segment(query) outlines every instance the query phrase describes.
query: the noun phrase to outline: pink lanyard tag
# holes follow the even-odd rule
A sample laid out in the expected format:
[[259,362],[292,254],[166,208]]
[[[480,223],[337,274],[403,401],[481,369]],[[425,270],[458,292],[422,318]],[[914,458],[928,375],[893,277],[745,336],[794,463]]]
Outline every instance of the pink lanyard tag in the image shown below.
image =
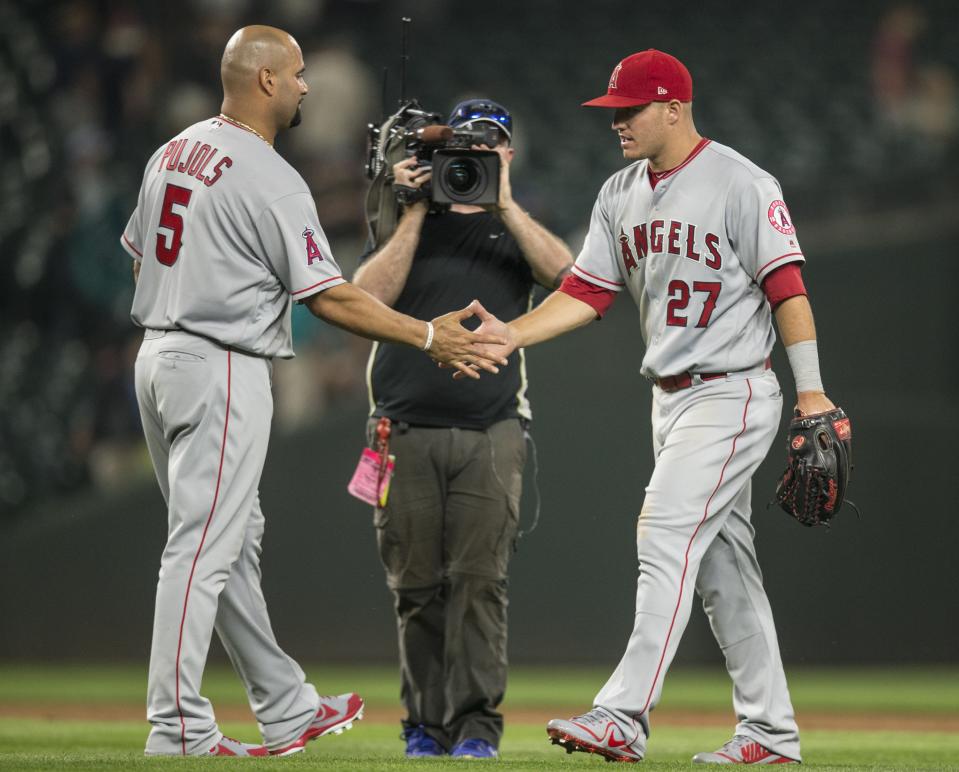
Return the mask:
[[381,508],[386,506],[390,483],[395,463],[395,456],[389,454],[389,438],[391,434],[391,422],[389,418],[383,417],[378,420],[376,429],[377,441],[377,451],[367,448],[362,453],[357,467],[348,486],[348,492],[362,501]]
[[367,504],[380,507],[385,507],[395,463],[395,457],[390,455],[384,468],[381,469],[381,456],[374,450],[365,447],[362,453],[359,462],[352,478],[348,486],[349,493]]

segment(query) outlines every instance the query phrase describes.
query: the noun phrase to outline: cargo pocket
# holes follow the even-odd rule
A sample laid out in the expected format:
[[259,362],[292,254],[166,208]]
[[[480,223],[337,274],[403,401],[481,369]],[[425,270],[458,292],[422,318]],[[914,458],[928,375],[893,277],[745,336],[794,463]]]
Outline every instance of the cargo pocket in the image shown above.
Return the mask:
[[[515,551],[519,528],[523,473],[527,453],[525,440],[522,428],[517,420],[509,419],[493,425],[487,432],[491,457],[490,462],[495,482],[504,497],[508,512],[508,516],[497,544],[496,551],[498,560],[508,561],[510,554]],[[501,568],[505,572],[505,561]]]

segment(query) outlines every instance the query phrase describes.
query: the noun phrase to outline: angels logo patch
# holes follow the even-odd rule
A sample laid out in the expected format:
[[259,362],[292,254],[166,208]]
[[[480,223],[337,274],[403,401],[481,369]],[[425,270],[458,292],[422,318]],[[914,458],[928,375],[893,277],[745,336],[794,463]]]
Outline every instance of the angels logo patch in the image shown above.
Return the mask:
[[801,435],[797,435],[797,436],[793,438],[791,442],[791,446],[793,450],[799,450],[805,443],[805,437]]
[[794,235],[796,231],[790,217],[788,209],[782,200],[775,200],[770,205],[767,214],[769,222],[776,230],[785,235]]
[[314,261],[322,261],[323,257],[314,239],[315,232],[308,225],[301,235],[306,240],[307,262],[310,266]]

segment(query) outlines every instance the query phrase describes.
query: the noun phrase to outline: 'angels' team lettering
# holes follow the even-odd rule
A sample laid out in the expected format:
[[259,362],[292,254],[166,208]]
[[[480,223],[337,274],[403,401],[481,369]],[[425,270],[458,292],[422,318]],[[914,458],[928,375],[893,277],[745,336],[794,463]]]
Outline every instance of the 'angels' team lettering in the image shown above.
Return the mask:
[[650,251],[655,254],[670,254],[697,261],[701,259],[706,267],[719,271],[722,266],[722,256],[719,250],[720,239],[715,233],[706,232],[701,243],[697,240],[696,225],[670,220],[667,226],[666,220],[658,219],[648,224],[644,223],[632,227],[632,242],[621,227],[619,238],[622,260],[628,276],[638,267],[638,262],[648,256]]

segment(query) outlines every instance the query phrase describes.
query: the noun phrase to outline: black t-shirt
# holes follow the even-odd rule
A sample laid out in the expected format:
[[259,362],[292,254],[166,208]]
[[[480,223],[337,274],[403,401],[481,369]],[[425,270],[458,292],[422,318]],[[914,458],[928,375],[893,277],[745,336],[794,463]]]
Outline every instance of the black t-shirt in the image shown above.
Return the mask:
[[[394,306],[395,310],[426,320],[463,307],[478,298],[485,308],[505,322],[513,319],[530,309],[533,275],[518,245],[501,220],[489,213],[462,214],[451,211],[427,214],[405,287]],[[514,352],[498,375],[484,372],[479,380],[453,380],[449,369],[440,369],[426,354],[406,345],[379,343],[374,350],[370,379],[375,415],[415,425],[483,429],[508,417],[530,417],[526,394],[525,365],[521,351]],[[475,318],[464,323],[472,330],[479,324]]]

